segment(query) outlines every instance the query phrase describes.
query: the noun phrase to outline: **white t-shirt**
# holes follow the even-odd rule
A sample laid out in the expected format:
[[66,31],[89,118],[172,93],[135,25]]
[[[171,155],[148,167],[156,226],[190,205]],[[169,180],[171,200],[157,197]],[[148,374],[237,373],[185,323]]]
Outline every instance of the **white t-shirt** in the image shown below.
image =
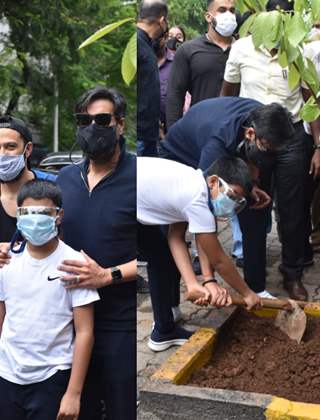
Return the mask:
[[190,233],[207,233],[216,231],[215,221],[208,204],[208,188],[205,179],[201,170],[196,170],[188,166],[169,160],[157,158],[141,157],[137,157],[137,218],[140,223],[148,225],[167,225],[179,222],[188,222]]
[[99,296],[96,290],[82,289],[66,289],[59,279],[48,281],[48,276],[55,277],[65,274],[57,270],[58,265],[65,259],[83,260],[83,256],[59,240],[58,248],[49,256],[40,260],[32,258],[26,247],[22,253],[13,255],[10,264],[0,269],[0,300],[5,302],[6,312],[0,340],[0,377],[17,384],[29,384],[43,381],[50,377],[59,370],[69,369],[72,365],[74,336],[73,323],[73,308],[99,300]]

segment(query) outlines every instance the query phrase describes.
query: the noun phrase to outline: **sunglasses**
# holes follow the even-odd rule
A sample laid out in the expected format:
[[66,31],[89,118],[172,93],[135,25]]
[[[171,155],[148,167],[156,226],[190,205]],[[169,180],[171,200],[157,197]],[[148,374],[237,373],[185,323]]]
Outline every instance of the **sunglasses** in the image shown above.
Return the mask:
[[109,126],[111,122],[112,118],[113,115],[109,113],[102,113],[94,115],[79,113],[75,113],[75,118],[77,126],[88,126],[93,122],[98,125],[105,126]]

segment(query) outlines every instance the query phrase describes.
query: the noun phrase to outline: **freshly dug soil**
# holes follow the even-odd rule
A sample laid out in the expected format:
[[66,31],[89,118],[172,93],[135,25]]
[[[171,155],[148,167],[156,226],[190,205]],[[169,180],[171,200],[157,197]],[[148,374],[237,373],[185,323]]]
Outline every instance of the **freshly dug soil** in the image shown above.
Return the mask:
[[270,394],[296,401],[310,403],[320,403],[320,318],[308,317],[306,331],[302,342],[298,344],[291,340],[274,325],[274,318],[261,318],[241,310],[235,320],[231,322],[221,334],[209,364],[194,374],[189,383],[198,386]]

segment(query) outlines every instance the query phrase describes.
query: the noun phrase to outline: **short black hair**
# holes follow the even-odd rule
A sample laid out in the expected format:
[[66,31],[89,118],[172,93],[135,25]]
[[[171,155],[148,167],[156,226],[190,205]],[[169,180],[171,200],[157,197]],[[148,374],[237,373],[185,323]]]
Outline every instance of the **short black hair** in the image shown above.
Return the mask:
[[117,120],[125,117],[126,109],[126,102],[124,97],[117,89],[113,88],[108,88],[101,86],[97,86],[88,90],[80,97],[75,106],[75,112],[80,113],[87,112],[87,109],[90,104],[99,99],[104,99],[109,101],[113,103],[114,107],[114,114]]
[[35,199],[33,200],[50,199],[56,205],[54,206],[61,208],[62,204],[62,196],[60,188],[53,182],[49,181],[41,180],[35,180],[29,181],[23,185],[20,189],[18,193],[17,199],[17,203],[18,207],[22,206],[24,201],[28,198]]
[[272,104],[260,106],[250,112],[247,125],[248,127],[252,126],[255,130],[256,136],[259,139],[265,139],[270,145],[270,146],[275,148],[284,146],[292,140],[295,132],[292,120],[292,116],[286,108],[277,103],[270,103]]
[[207,176],[215,175],[221,178],[229,184],[238,185],[242,187],[245,191],[245,195],[249,195],[252,189],[252,178],[248,166],[241,158],[231,156],[227,156],[218,159],[212,163],[210,167],[206,171]]
[[269,11],[277,10],[280,9],[286,11],[293,11],[294,9],[294,1],[292,0],[269,0],[266,6],[266,10]]
[[162,17],[163,17],[167,18],[168,14],[168,8],[167,4],[165,0],[142,0],[139,8],[138,19],[139,21],[144,20],[149,21],[147,22],[152,22],[156,21]]

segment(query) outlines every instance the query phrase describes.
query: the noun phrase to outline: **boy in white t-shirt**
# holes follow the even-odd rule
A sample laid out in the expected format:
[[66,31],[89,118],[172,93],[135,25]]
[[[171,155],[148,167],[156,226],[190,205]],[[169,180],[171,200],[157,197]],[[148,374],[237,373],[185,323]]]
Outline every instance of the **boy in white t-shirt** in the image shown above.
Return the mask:
[[[18,193],[17,228],[24,239],[18,250],[13,250],[11,262],[0,270],[0,420],[48,420],[77,419],[80,411],[80,399],[93,345],[93,302],[99,300],[97,291],[86,289],[66,289],[59,278],[65,274],[56,269],[63,259],[83,259],[82,255],[71,248],[58,239],[58,228],[63,214],[60,189],[51,182],[34,180],[25,184]],[[77,275],[73,281],[77,283]]]
[[[137,157],[137,198],[138,242],[141,252],[151,264],[154,271],[166,271],[161,258],[166,252],[160,229],[157,225],[169,225],[167,239],[175,263],[189,291],[202,295],[195,303],[204,304],[208,301],[218,307],[228,305],[231,301],[227,289],[218,285],[213,277],[214,269],[235,289],[243,296],[249,308],[260,305],[260,299],[247,285],[221,247],[216,232],[215,217],[230,218],[246,206],[245,195],[249,195],[252,187],[250,174],[247,165],[241,159],[233,157],[220,158],[208,169],[206,175],[201,171],[171,160],[143,157]],[[161,351],[173,345],[181,345],[189,338],[190,333],[180,327],[174,326],[170,311],[170,279],[164,274],[160,281],[149,280],[155,323],[148,345],[153,351]],[[194,233],[198,247],[204,282],[200,285],[194,272],[185,239],[185,234],[187,227],[190,233]]]

